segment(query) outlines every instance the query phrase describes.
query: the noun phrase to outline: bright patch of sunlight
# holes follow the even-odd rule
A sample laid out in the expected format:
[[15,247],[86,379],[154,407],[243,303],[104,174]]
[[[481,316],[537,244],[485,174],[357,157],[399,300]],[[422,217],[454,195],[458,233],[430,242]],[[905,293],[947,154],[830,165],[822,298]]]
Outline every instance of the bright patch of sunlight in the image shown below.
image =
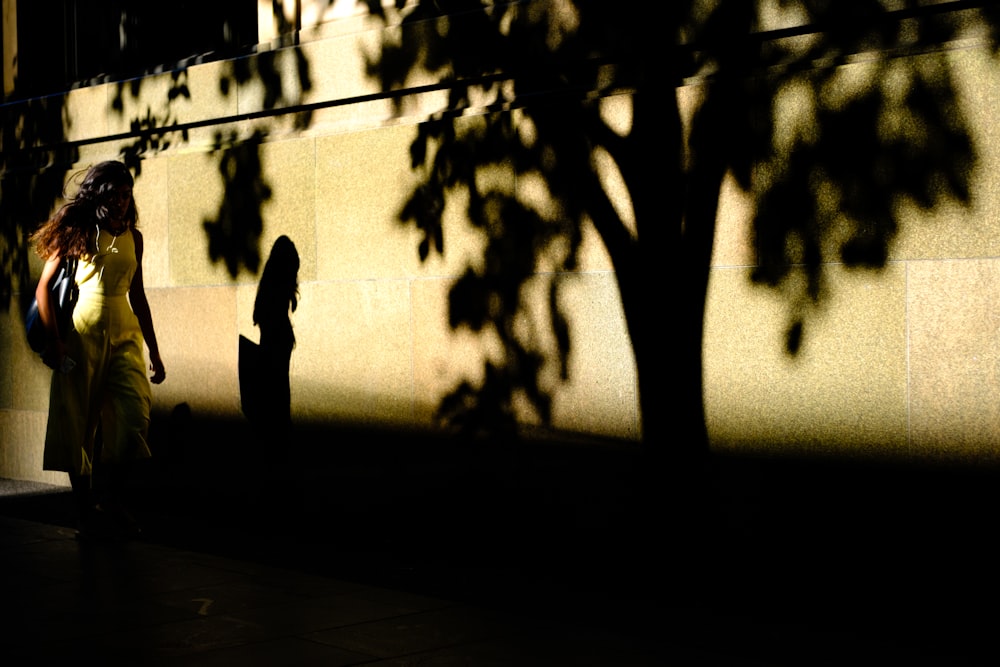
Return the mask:
[[837,211],[841,210],[842,206],[843,191],[841,187],[831,179],[825,171],[817,168],[812,171],[809,179],[810,187],[814,195],[814,199],[820,211],[821,215],[825,214],[832,215]]
[[[788,3],[781,0],[762,0],[758,5],[756,17],[758,28],[761,32],[772,31],[807,26],[812,22],[813,18],[808,10],[804,7],[804,3]],[[810,50],[822,39],[822,32],[806,32],[805,34],[782,37],[774,42],[773,46],[781,50],[784,59],[792,59],[796,60],[809,57]]]
[[858,63],[838,67],[833,75],[825,83],[821,90],[819,99],[822,106],[832,110],[840,110],[853,100],[869,91],[875,83],[874,78],[881,70],[869,63]]
[[475,187],[480,193],[493,192],[505,195],[513,195],[515,180],[515,175],[512,168],[509,164],[493,165],[483,165],[475,170]]
[[[537,382],[546,393],[553,393],[560,383],[560,377],[557,345],[554,337],[549,302],[549,292],[553,279],[551,275],[537,275],[523,283],[521,289],[522,309],[516,314],[513,324],[514,333],[518,340],[529,349],[539,352],[543,358],[542,366],[538,370]],[[537,424],[541,423],[541,417],[528,396],[515,396],[514,405],[519,420],[523,423]]]
[[537,273],[549,273],[563,270],[568,257],[569,257],[571,248],[569,239],[563,235],[559,235],[550,240],[543,251],[538,256],[536,264]]
[[912,64],[919,73],[919,77],[924,81],[932,85],[950,85],[951,76],[951,72],[947,58],[941,53],[933,53],[916,59]]
[[899,35],[896,42],[900,45],[908,45],[913,46],[918,44],[920,37],[920,23],[918,19],[912,19],[900,21],[899,26]]
[[810,144],[817,140],[815,101],[812,88],[805,79],[796,79],[783,86],[777,93],[774,104],[773,141],[776,152],[780,155],[787,155],[799,143]]
[[506,100],[513,100],[516,96],[516,85],[514,79],[508,79],[501,82],[499,90],[502,97]]
[[[823,257],[836,257],[843,244],[848,241],[852,230],[855,226],[851,219],[844,213],[844,191],[842,186],[829,176],[825,170],[817,168],[810,173],[809,184],[816,204],[818,221],[829,230],[821,250]],[[793,263],[806,262],[805,250],[800,237],[793,248],[786,246],[787,255]]]
[[[878,119],[878,128],[880,137],[887,140],[904,140],[920,145],[924,144],[927,138],[925,125],[911,110],[906,97],[913,84],[913,72],[904,62],[897,60],[887,64],[880,76],[881,89],[885,102]],[[936,59],[923,59],[930,60],[932,65],[936,63]]]
[[906,94],[912,83],[912,77],[910,67],[900,59],[886,63],[883,70],[880,74],[880,82],[883,95],[888,103],[894,106],[905,105]]
[[[324,20],[337,19],[367,13],[367,4],[358,0],[333,0],[324,6],[320,3],[308,3],[302,7],[303,19],[303,24],[309,25],[306,20],[312,12],[321,14]],[[394,3],[382,3],[390,7],[394,6]],[[264,4],[270,5],[272,3],[269,2]]]
[[432,24],[436,32],[436,36],[443,39],[447,37],[450,31],[450,20],[448,16],[443,16]]
[[552,197],[545,177],[536,171],[519,174],[517,182],[517,196],[521,204],[535,210],[541,218],[548,220],[559,219],[563,214],[563,209],[559,202]]
[[[511,29],[517,13],[511,9],[509,5],[504,7],[504,12],[498,25],[500,34],[504,36],[510,36]],[[489,12],[495,11],[496,7],[495,6],[486,10]]]
[[598,175],[608,197],[622,222],[633,238],[637,238],[637,230],[633,206],[628,188],[615,160],[603,147],[597,147],[592,151],[591,158],[592,164]]
[[[517,124],[517,132],[523,146],[530,148],[535,145],[537,138],[537,127],[529,115],[520,114]],[[507,88],[510,88],[510,96],[506,99],[512,99],[513,95],[513,83],[509,82],[505,84],[504,96],[508,93]]]
[[759,162],[753,170],[754,190],[758,192],[766,192],[773,186],[781,171],[779,160],[772,160]]
[[554,349],[546,349],[547,345],[551,326],[548,315],[548,290],[552,279],[552,275],[536,275],[522,283],[520,292],[524,307],[516,315],[512,324],[512,329],[516,338],[531,349],[544,350],[547,356],[554,353]]
[[565,37],[573,35],[579,27],[579,12],[573,0],[551,0],[547,6],[547,14],[548,30],[546,38],[546,45],[553,53],[560,48]]
[[[542,219],[548,221],[560,221],[566,213],[560,202],[552,197],[546,180],[537,170],[518,175],[517,192],[518,201],[524,206],[532,210]],[[570,252],[569,241],[563,235],[558,235],[547,243],[546,247],[537,255],[536,273],[547,273],[561,270]]]
[[691,12],[690,13],[692,21],[695,25],[701,25],[708,20],[719,4],[719,0],[695,0],[692,4]]
[[615,95],[602,98],[599,103],[599,113],[602,121],[617,135],[623,137],[628,135],[632,128],[633,116],[633,107],[631,95]]
[[705,94],[705,87],[697,85],[685,85],[676,88],[676,101],[682,125],[684,151],[683,156],[685,170],[689,169],[692,156],[690,149],[690,136],[694,117],[704,100]]
[[810,19],[809,13],[802,4],[790,4],[781,0],[759,0],[757,8],[757,15],[758,29],[762,31],[776,30],[809,24]]

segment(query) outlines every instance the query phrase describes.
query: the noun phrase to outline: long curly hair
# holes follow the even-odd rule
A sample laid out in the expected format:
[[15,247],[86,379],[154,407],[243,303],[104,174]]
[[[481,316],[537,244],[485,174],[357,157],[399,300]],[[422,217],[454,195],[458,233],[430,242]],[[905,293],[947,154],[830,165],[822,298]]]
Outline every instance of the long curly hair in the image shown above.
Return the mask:
[[[74,175],[67,185],[79,180],[79,185],[75,194],[69,195],[64,191],[63,197],[68,201],[48,220],[41,225],[28,239],[34,244],[36,253],[43,259],[65,256],[84,256],[88,254],[88,243],[93,234],[94,226],[108,219],[109,215],[108,202],[120,186],[133,187],[134,180],[128,168],[120,161],[104,161]],[[138,223],[138,210],[132,197],[124,217],[129,229],[134,229]]]

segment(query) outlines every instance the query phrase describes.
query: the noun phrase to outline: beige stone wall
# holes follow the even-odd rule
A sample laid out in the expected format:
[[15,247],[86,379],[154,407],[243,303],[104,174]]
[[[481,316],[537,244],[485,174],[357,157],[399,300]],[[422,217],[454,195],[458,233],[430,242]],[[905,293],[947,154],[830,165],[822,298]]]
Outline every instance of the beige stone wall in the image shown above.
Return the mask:
[[[150,115],[180,123],[207,123],[145,158],[135,191],[147,244],[144,276],[169,379],[153,391],[158,413],[185,402],[197,416],[239,417],[238,335],[258,339],[251,317],[258,274],[233,277],[210,258],[203,223],[217,213],[223,195],[216,138],[268,134],[260,149],[263,177],[272,192],[263,209],[262,259],[280,234],[290,236],[301,256],[300,305],[292,317],[298,342],[291,361],[293,419],[429,428],[439,399],[462,377],[476,378],[493,342],[448,328],[446,295],[449,285],[483,243],[463,222],[461,196],[448,203],[446,256],[419,262],[415,230],[398,225],[396,217],[414,177],[408,169],[408,147],[418,122],[443,104],[439,95],[410,99],[400,114],[384,99],[318,109],[304,129],[290,115],[247,116],[265,109],[263,91],[255,80],[224,92],[218,83],[231,75],[231,62],[194,65],[184,75],[192,96],[166,103],[169,74],[144,79],[136,97],[126,90],[123,114],[111,110],[118,89],[112,84],[76,90],[67,95],[67,137],[83,142],[79,167],[117,155],[130,138],[99,140],[127,132],[130,118]],[[896,459],[931,456],[992,460],[1000,449],[998,305],[1000,283],[999,187],[1000,145],[991,116],[1000,96],[1000,70],[980,49],[967,47],[951,53],[963,87],[963,100],[982,153],[972,210],[908,212],[908,222],[884,272],[854,272],[831,265],[828,297],[812,317],[802,353],[791,358],[781,344],[789,313],[781,294],[751,284],[747,230],[751,208],[748,196],[729,183],[722,200],[706,321],[705,402],[712,445],[720,450],[840,453]],[[564,295],[574,342],[568,383],[557,384],[553,368],[542,373],[554,391],[553,428],[632,441],[639,437],[636,374],[611,264],[594,231],[587,229],[579,267]],[[40,471],[47,402],[47,371],[25,346],[17,309],[0,316],[0,341],[5,369],[0,385],[0,476],[63,483],[64,476]],[[294,52],[278,48],[271,54],[284,82],[277,106],[349,99],[376,91],[363,74],[363,58],[382,36],[368,20],[353,15],[349,30],[319,26],[302,48],[313,67],[313,86],[307,93],[296,84]],[[499,175],[518,196],[539,202],[537,184]],[[609,116],[629,106],[608,100]],[[474,108],[465,122],[478,122]]]
[[[987,51],[972,42],[947,51],[960,96],[959,103],[980,156],[973,178],[971,207],[946,206],[927,212],[903,203],[904,223],[884,271],[850,271],[839,265],[830,265],[828,288],[818,310],[809,318],[802,352],[794,358],[784,352],[783,335],[788,322],[788,302],[776,291],[750,284],[751,255],[747,242],[751,209],[747,196],[731,186],[722,203],[706,321],[706,399],[710,436],[719,449],[763,450],[913,460],[996,461],[1000,450],[1000,296],[998,278],[1000,267],[1000,137],[996,132],[995,110],[1000,102],[1000,68]],[[845,77],[863,81],[872,65],[861,63],[844,66]]]

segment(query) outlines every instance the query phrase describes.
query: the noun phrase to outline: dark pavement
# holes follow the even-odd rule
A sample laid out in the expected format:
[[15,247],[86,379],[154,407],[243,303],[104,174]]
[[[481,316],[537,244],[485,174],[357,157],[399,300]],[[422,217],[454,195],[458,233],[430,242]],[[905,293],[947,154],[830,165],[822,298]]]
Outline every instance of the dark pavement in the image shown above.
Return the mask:
[[0,651],[4,665],[41,664],[54,659],[92,658],[101,664],[244,665],[987,665],[998,664],[996,511],[999,493],[994,472],[956,468],[906,468],[827,461],[744,459],[716,456],[709,476],[683,493],[671,494],[634,450],[596,443],[490,444],[341,430],[301,430],[287,442],[257,450],[235,424],[217,424],[163,437],[156,459],[137,471],[132,491],[144,534],[129,541],[75,539],[72,501],[66,489],[0,480],[4,607]]

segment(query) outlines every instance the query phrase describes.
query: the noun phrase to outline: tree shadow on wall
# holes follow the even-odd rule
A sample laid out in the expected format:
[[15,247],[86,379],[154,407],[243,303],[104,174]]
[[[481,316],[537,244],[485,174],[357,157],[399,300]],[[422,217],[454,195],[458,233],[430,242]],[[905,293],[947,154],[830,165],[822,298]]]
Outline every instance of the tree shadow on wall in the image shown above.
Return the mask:
[[[180,124],[174,105],[178,100],[191,100],[191,93],[188,84],[188,72],[187,67],[170,72],[170,82],[165,100],[159,111],[155,113],[152,107],[146,107],[145,114],[132,117],[129,124],[129,132],[135,139],[121,149],[121,159],[134,173],[137,178],[141,176],[143,159],[169,149],[175,142],[186,143],[189,138],[189,131],[187,127]],[[140,99],[143,78],[135,78],[125,82],[119,82],[115,87],[115,94],[111,102],[112,111],[118,114],[124,114],[128,98]]]
[[[446,200],[460,193],[468,195],[467,221],[488,239],[483,256],[470,264],[449,293],[449,323],[501,341],[500,352],[485,357],[481,376],[461,381],[441,403],[441,415],[459,427],[511,433],[521,421],[550,422],[552,400],[566,379],[573,330],[560,304],[567,277],[577,270],[582,231],[593,225],[613,263],[638,372],[644,446],[653,456],[701,460],[707,451],[702,368],[703,323],[721,192],[728,177],[754,200],[751,244],[758,256],[752,279],[785,295],[789,318],[783,348],[796,355],[808,341],[808,319],[824,302],[830,263],[875,271],[885,267],[907,203],[928,210],[953,202],[968,207],[976,155],[946,47],[970,25],[986,25],[996,35],[996,11],[938,6],[887,12],[877,1],[843,5],[788,1],[779,3],[802,22],[765,32],[751,3],[723,1],[704,11],[701,2],[674,2],[654,20],[640,11],[583,2],[525,8],[518,3],[482,10],[477,3],[443,3],[426,0],[404,10],[402,41],[386,42],[368,72],[388,92],[429,74],[450,83],[447,111],[420,126],[410,149],[411,165],[421,176],[399,218],[420,230],[419,258],[447,250],[442,218]],[[547,280],[548,330],[544,332],[527,296],[531,281]],[[517,191],[483,186],[497,169],[513,173]],[[459,118],[463,110],[488,98],[481,119]],[[374,15],[392,13],[380,3],[368,3]]]
[[[580,240],[577,227],[532,208],[513,194],[515,174],[510,163],[531,164],[530,150],[510,140],[516,128],[508,114],[493,114],[454,126],[450,121],[426,123],[419,131],[424,143],[414,151],[426,150],[427,144],[451,133],[461,133],[465,139],[450,144],[447,155],[439,151],[437,159],[449,162],[453,183],[431,182],[416,191],[403,210],[400,217],[419,226],[425,234],[419,251],[422,259],[432,251],[444,253],[444,238],[439,216],[449,185],[467,182],[473,175],[462,172],[462,166],[492,167],[508,174],[493,187],[470,190],[470,222],[486,240],[482,261],[476,268],[470,265],[449,290],[448,322],[453,329],[466,328],[478,334],[491,333],[499,344],[485,364],[482,383],[462,382],[439,404],[438,418],[467,434],[508,437],[516,432],[519,418],[546,424],[551,422],[553,382],[567,379],[569,350],[568,324],[560,299],[560,287],[571,277],[565,270],[573,265]],[[542,294],[545,305],[540,311],[529,310],[530,298]],[[545,362],[551,356],[557,357],[557,370],[546,374]],[[555,271],[540,274],[539,264],[549,262]]]
[[972,204],[971,182],[979,159],[957,93],[957,84],[942,52],[912,55],[913,65],[885,58],[866,67],[871,93],[856,95],[834,92],[846,85],[847,69],[826,68],[803,74],[799,79],[817,93],[814,101],[816,121],[811,127],[794,127],[797,136],[782,154],[775,155],[757,168],[767,172],[767,186],[758,190],[752,240],[758,261],[752,277],[756,283],[779,289],[788,296],[788,321],[785,348],[792,355],[802,347],[805,323],[810,313],[820,306],[826,289],[824,265],[836,261],[849,268],[879,270],[887,265],[893,242],[904,223],[904,210],[930,211],[953,202],[967,208]]
[[[271,196],[271,189],[264,175],[261,148],[269,134],[268,119],[288,115],[293,119],[293,129],[300,130],[308,128],[312,121],[312,109],[300,107],[304,96],[312,87],[310,62],[296,44],[279,49],[230,59],[220,69],[218,89],[223,96],[235,95],[240,88],[259,87],[262,105],[250,136],[242,136],[239,130],[217,131],[211,151],[218,160],[223,192],[216,215],[203,221],[210,262],[224,264],[231,278],[236,279],[244,270],[256,276],[261,266],[260,242],[264,224],[263,207]],[[190,139],[191,129],[206,125],[204,121],[184,122],[175,106],[181,101],[192,101],[187,66],[177,66],[169,71],[170,80],[165,97],[156,106],[143,102],[142,111],[129,119],[132,141],[121,149],[122,160],[139,176],[142,169],[142,161]],[[147,78],[137,78],[117,84],[112,104],[113,112],[125,114],[141,100]],[[271,6],[285,42],[293,27],[286,21],[280,1]],[[294,59],[293,75],[288,75],[287,58]]]
[[217,218],[203,222],[208,240],[209,258],[214,262],[223,261],[232,279],[236,278],[243,267],[255,275],[260,267],[259,241],[264,227],[263,206],[271,198],[271,189],[263,175],[260,147],[264,134],[257,130],[250,139],[239,140],[233,135],[227,140],[217,134],[215,148],[220,154],[219,171],[225,187]]
[[32,251],[27,237],[47,218],[62,195],[67,174],[79,156],[78,148],[65,144],[65,111],[62,97],[52,97],[20,101],[5,105],[0,110],[3,132],[2,145],[4,149],[0,154],[0,171],[2,178],[0,193],[0,224],[2,231],[0,238],[0,302],[4,311],[8,310],[15,292],[19,294],[17,306],[22,314],[26,311],[34,294],[34,285],[30,272],[30,258]]

